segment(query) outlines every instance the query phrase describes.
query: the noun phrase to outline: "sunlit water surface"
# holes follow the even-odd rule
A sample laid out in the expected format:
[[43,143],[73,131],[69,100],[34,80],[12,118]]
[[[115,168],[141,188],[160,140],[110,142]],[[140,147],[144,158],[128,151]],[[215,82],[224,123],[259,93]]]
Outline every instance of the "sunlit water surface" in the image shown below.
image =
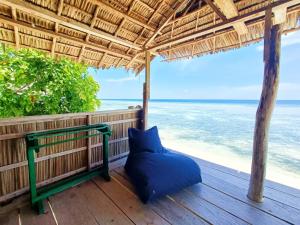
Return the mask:
[[[254,101],[188,101],[165,100],[163,101],[151,101],[149,107],[149,126],[157,125],[164,146],[213,162],[245,172],[250,172],[251,164],[253,137],[256,111],[258,102]],[[267,169],[267,178],[300,189],[300,101],[278,102],[275,108],[270,127],[268,160]],[[137,100],[102,100],[102,104],[99,110],[125,109],[129,106],[141,105],[142,103]]]

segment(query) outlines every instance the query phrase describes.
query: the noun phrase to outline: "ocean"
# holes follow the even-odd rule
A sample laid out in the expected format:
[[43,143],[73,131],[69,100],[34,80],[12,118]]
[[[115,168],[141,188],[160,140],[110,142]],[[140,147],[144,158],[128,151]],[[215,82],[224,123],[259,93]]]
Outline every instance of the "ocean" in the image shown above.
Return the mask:
[[[166,100],[151,100],[149,103],[149,126],[157,125],[164,146],[192,155],[196,157],[245,172],[250,173],[251,165],[253,137],[255,121],[255,117],[258,101],[254,100]],[[270,126],[268,159],[267,166],[267,179],[282,183],[300,189],[300,101],[283,101],[276,102],[276,104]],[[121,100],[102,100],[102,104],[99,110],[126,109],[130,106],[143,105],[141,100]]]

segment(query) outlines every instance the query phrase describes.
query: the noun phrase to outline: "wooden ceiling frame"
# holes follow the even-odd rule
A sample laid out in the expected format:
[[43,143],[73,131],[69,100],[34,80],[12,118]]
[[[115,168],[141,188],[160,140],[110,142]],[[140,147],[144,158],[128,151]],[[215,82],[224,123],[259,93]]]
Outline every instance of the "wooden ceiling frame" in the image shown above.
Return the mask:
[[201,30],[199,30],[191,34],[186,35],[170,40],[163,42],[144,50],[144,51],[147,50],[156,52],[157,50],[165,48],[171,45],[174,45],[190,41],[207,34],[216,32],[221,30],[231,28],[233,23],[241,22],[245,22],[261,17],[265,15],[265,11],[269,8],[276,10],[277,8],[294,6],[295,5],[300,4],[300,0],[280,0],[269,4],[270,5],[255,10],[246,14],[237,16],[222,22]]
[[[126,21],[126,18],[124,17],[118,27],[114,34],[114,36],[117,36],[119,32],[122,28],[122,27]],[[134,5],[137,0],[133,0],[130,5],[129,10],[128,8],[127,14],[129,14],[134,6]],[[107,55],[107,53],[104,53],[100,60],[99,59],[98,67],[101,67],[102,62]],[[108,49],[110,49],[113,43],[111,41],[108,46]],[[133,60],[135,60],[134,56],[130,61]],[[119,64],[122,60],[121,60],[117,63]]]
[[[16,49],[19,49],[20,45],[20,43],[19,30],[17,26],[14,26],[14,35],[16,47]],[[12,17],[14,21],[17,21],[17,17],[16,8],[11,8]]]
[[[182,48],[184,48],[191,45],[196,45],[200,42],[207,40],[213,39],[213,38],[221,36],[226,34],[235,32],[234,28],[230,30],[228,30],[218,33],[217,33],[212,36],[208,36],[202,39],[198,39],[191,42],[185,43],[180,44],[171,49],[174,50],[176,50]],[[261,19],[251,23],[246,26],[250,27],[258,24],[262,24],[260,25],[263,26],[264,20],[264,18],[261,18]],[[261,37],[254,39],[249,41],[243,42],[243,45],[248,45],[248,44],[257,42],[261,40],[263,38]],[[192,56],[190,55],[186,55],[188,56],[184,56],[172,58],[167,58],[162,61],[170,61],[178,59],[187,58]],[[283,34],[285,34],[289,32],[299,30],[300,28],[300,27],[298,28],[293,28],[289,30],[283,31]],[[159,51],[160,54],[163,53],[167,54],[170,50],[167,49]],[[207,54],[211,51],[210,50],[206,52],[201,52],[201,56],[203,54]],[[291,12],[287,12],[287,16],[290,14],[294,13],[292,10]],[[274,14],[274,21],[276,21],[276,14]],[[236,44],[232,45],[234,46],[238,45]],[[229,46],[227,47],[231,47],[233,46]],[[220,51],[222,49],[221,47]],[[218,50],[220,49],[215,49]]]
[[[143,47],[144,48],[146,48],[154,39],[168,23],[176,13],[178,9],[182,7],[186,2],[188,0],[182,0],[181,3],[180,3],[176,6],[175,7],[173,11],[167,18],[163,23],[162,25],[158,27],[154,33],[146,42]],[[141,52],[142,53],[137,53],[133,58],[127,65],[126,67],[129,68],[133,61],[143,53]]]
[[[98,52],[105,53],[105,52],[115,57],[119,58],[123,58],[127,60],[132,60],[133,56],[112,51],[104,47],[99,46],[91,43],[88,43],[82,40],[76,39],[64,34],[58,33],[42,28],[37,27],[33,27],[30,25],[24,22],[20,21],[14,21],[14,20],[4,16],[0,15],[0,22],[16,27],[25,29],[34,32],[39,33],[58,39],[62,39],[69,42],[73,43],[82,47],[89,48],[93,50]],[[134,60],[140,63],[144,63],[144,60],[136,59]]]
[[[53,37],[51,49],[51,56],[54,57],[55,57],[55,51],[57,39],[57,37]],[[59,3],[57,9],[57,15],[60,16],[62,12],[63,6],[64,1],[63,0],[59,0]],[[58,33],[59,31],[59,23],[57,22],[56,21],[54,29],[55,33]]]
[[[211,14],[217,14],[213,11],[208,14],[205,14],[207,15],[201,17],[197,17],[196,24],[195,21],[193,21],[183,24],[182,25],[175,28],[174,27],[175,22],[173,23],[172,24],[171,30],[168,31],[162,34],[160,37],[161,38],[166,36],[168,38],[170,36],[173,38],[174,38],[174,32],[175,32],[185,26],[188,26],[195,23],[195,28],[196,26],[198,30],[199,25],[201,26],[206,25],[209,23],[205,24],[199,24],[199,20],[205,19],[207,17],[211,16]],[[216,24],[216,20],[208,22],[211,23],[215,24],[214,25]],[[169,34],[173,34],[171,35]],[[176,34],[175,36],[177,36]]]
[[[147,8],[148,8],[148,10],[152,11],[152,15],[156,10],[156,9],[150,6],[144,2],[140,0],[133,0],[133,2],[138,2],[138,4],[140,4]],[[166,16],[158,12],[156,14],[160,15],[161,17],[166,18]],[[148,22],[147,24],[149,24]]]
[[216,7],[212,0],[204,0],[212,9],[218,16],[222,21],[226,21],[227,19],[225,15]]
[[141,47],[123,39],[114,36],[96,29],[90,27],[90,26],[77,22],[65,17],[57,15],[57,14],[38,6],[35,6],[22,0],[1,0],[1,4],[2,3],[11,7],[15,7],[17,9],[31,14],[50,21],[61,24],[62,25],[79,31],[84,32],[90,35],[93,35],[106,40],[114,42],[118,44],[138,50],[142,50],[142,48]]
[[147,41],[144,45],[143,47],[146,48],[155,38],[168,23],[177,12],[179,8],[180,8],[185,4],[187,0],[182,0],[181,3],[176,6],[173,11],[167,18],[163,23],[162,25],[158,27],[154,33]]
[[[233,0],[214,0],[214,3],[221,9],[223,13],[226,17],[226,19],[229,19],[234,17],[239,16],[239,12]],[[248,31],[247,27],[244,22],[236,22],[238,23],[233,23],[233,26],[236,31],[237,31],[238,35],[243,35],[247,33],[248,33]]]
[[[148,22],[149,23],[151,22],[155,15],[161,8],[165,2],[165,0],[162,0],[159,4],[157,8],[153,13],[149,19]],[[127,69],[129,69],[131,65],[138,56],[141,56],[138,54],[136,54],[128,63],[126,66]],[[135,43],[136,43],[138,39],[142,36],[144,31],[145,31],[145,27],[144,27],[139,35],[134,42]],[[129,51],[132,49],[130,49],[126,52],[129,53]]]
[[146,27],[146,29],[151,30],[149,31],[155,32],[156,28],[155,28],[151,26],[146,23],[142,22],[135,18],[129,15],[127,12],[125,13],[109,5],[105,2],[102,0],[88,0],[92,3],[96,5],[99,5],[102,9],[106,9],[111,11],[112,12],[124,18],[129,21],[133,22],[133,23],[142,27]]

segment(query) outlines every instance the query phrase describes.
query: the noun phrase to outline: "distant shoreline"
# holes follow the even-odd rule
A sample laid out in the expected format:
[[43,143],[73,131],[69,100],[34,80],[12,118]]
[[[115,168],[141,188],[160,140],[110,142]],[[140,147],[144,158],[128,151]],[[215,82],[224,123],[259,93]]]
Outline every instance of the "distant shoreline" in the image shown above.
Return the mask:
[[[183,103],[222,103],[241,104],[258,104],[259,102],[259,100],[247,100],[229,99],[150,99],[150,102],[156,102]],[[296,105],[300,104],[300,100],[277,100],[276,103],[279,104],[291,104]],[[100,100],[109,101],[129,101],[140,102],[143,100],[141,99],[102,99]]]

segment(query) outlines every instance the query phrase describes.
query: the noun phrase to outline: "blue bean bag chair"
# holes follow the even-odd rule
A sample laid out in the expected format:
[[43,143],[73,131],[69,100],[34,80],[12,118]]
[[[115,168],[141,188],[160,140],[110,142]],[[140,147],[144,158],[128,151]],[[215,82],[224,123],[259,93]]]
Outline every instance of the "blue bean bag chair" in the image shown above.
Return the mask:
[[156,126],[148,130],[143,131],[132,128],[128,129],[130,153],[129,154],[125,166],[125,170],[136,189],[138,195],[143,202],[146,203],[161,196],[177,192],[182,189],[200,182],[202,182],[200,167],[191,159],[181,154],[175,153],[163,147],[160,140],[157,127]]

